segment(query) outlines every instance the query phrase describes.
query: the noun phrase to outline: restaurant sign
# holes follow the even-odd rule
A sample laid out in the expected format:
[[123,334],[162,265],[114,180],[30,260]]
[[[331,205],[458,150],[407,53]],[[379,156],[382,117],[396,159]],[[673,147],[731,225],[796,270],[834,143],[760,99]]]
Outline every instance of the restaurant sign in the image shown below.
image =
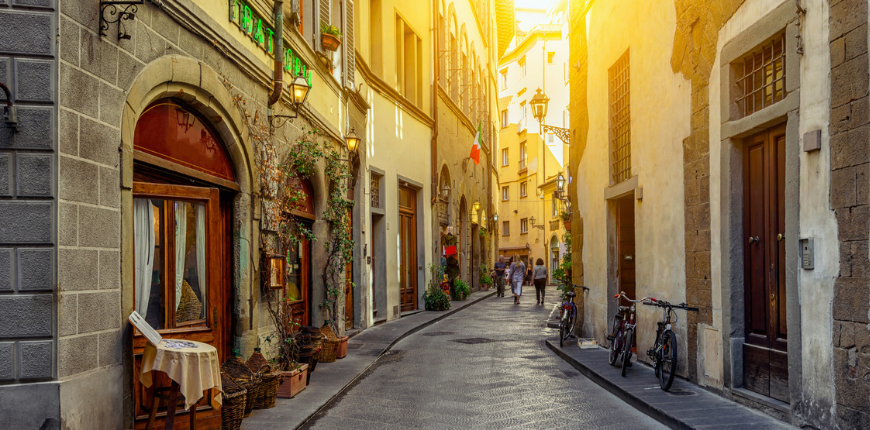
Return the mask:
[[[275,47],[274,40],[274,30],[264,23],[263,19],[256,14],[250,7],[241,0],[229,0],[229,16],[230,20],[264,51],[269,55],[274,57],[274,51]],[[306,79],[309,86],[312,85],[311,73],[307,65],[303,64],[300,58],[289,48],[284,48],[283,57],[284,70],[293,76],[297,76],[301,73]],[[285,38],[284,46],[290,46]]]

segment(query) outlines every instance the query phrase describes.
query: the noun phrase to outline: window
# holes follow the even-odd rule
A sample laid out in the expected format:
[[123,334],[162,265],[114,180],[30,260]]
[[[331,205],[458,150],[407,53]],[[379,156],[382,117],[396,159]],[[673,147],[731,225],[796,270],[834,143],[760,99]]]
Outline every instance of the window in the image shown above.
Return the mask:
[[526,144],[527,143],[523,142],[520,145],[520,168],[521,170],[526,168]]
[[629,51],[626,52],[609,70],[610,139],[611,143],[611,171],[613,183],[619,183],[629,178],[631,173],[630,110],[630,60]]
[[547,133],[547,138],[549,143],[552,144],[554,143],[554,134],[550,133]]
[[507,89],[507,74],[508,70],[507,68],[500,70],[500,88],[503,90]]
[[524,55],[518,62],[519,67],[521,71],[521,76],[526,76],[526,58]]
[[738,91],[737,104],[740,116],[747,116],[784,99],[785,95],[785,52],[784,38],[781,34],[744,58],[742,64],[736,66],[736,80]]
[[[145,239],[137,243],[138,252],[153,257],[144,272],[152,274],[136,286],[137,309],[149,324],[157,330],[206,325],[207,311],[209,302],[207,280],[209,253],[207,231],[209,222],[207,209],[211,200],[216,199],[208,189],[195,189],[191,187],[180,187],[170,192],[179,194],[177,198],[156,197],[170,187],[143,185],[137,185],[137,195],[134,199],[134,231]],[[189,193],[189,200],[184,198],[187,190],[196,190]],[[147,195],[152,192],[156,195],[152,198]],[[144,287],[147,292],[139,290]]]
[[503,188],[502,186],[502,200],[504,201],[508,201],[509,199],[509,188],[508,186],[504,186]]
[[553,198],[551,201],[551,207],[552,217],[554,217],[554,218],[558,216],[557,210],[557,206],[558,207],[556,198]]
[[501,111],[501,127],[504,128],[508,127],[509,123],[508,122],[508,110],[505,110]]
[[569,78],[569,71],[568,64],[567,62],[563,62],[563,80],[565,80],[567,82]]
[[502,226],[502,236],[510,236],[510,225],[509,221],[503,221]]
[[554,61],[555,52],[551,51],[547,53],[547,62],[548,64],[552,64]]
[[[382,14],[381,0],[371,0],[370,7],[370,21],[369,25],[370,33],[370,47],[372,71],[379,75],[383,76],[384,62],[384,54],[382,48],[384,27],[389,28],[384,21]],[[301,4],[306,2],[298,2]]]
[[527,182],[522,182],[520,185],[520,197],[522,198],[527,197]]
[[509,153],[507,148],[506,148],[502,150],[502,166],[508,166],[509,164]]
[[524,218],[520,220],[520,233],[523,234],[527,234],[528,232],[528,218]]
[[569,128],[570,124],[570,116],[569,111],[570,110],[566,109],[563,112],[563,128]]
[[520,120],[518,124],[518,131],[526,130],[527,126],[527,112],[526,105],[527,107],[526,101],[522,101],[520,104],[521,112],[521,116]]
[[413,104],[419,106],[422,102],[422,41],[410,27],[406,24],[402,18],[396,15],[396,70],[398,91]]

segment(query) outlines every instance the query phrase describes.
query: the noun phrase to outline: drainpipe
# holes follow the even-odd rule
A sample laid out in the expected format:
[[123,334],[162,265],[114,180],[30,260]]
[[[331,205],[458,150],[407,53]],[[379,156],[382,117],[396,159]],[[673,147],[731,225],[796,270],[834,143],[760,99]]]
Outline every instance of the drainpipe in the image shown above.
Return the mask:
[[434,81],[432,86],[431,107],[433,122],[433,134],[431,142],[431,175],[433,186],[433,194],[431,200],[433,206],[437,203],[438,195],[440,192],[438,185],[438,171],[437,148],[438,126],[438,87],[440,84],[440,41],[438,9],[438,2],[432,2],[432,7],[434,26],[435,53],[434,58]]
[[275,30],[274,35],[275,39],[275,49],[273,50],[275,59],[274,64],[274,70],[273,89],[269,96],[268,102],[268,106],[272,106],[280,100],[282,94],[283,84],[283,0],[275,0],[273,13],[275,22]]

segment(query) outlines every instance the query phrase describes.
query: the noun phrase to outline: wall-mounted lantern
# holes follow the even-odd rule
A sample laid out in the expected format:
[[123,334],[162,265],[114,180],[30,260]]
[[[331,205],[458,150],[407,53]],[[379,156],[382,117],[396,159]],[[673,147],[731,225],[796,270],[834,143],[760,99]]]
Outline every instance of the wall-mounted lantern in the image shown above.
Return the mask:
[[354,129],[351,130],[345,137],[347,148],[351,154],[356,152],[360,141],[360,137],[356,134]]
[[[307,99],[310,88],[306,79],[300,72],[289,85],[291,103],[294,105],[294,115],[277,115],[273,114],[271,109],[268,110],[270,118],[270,124],[273,129],[279,128],[285,124],[287,120],[291,120],[298,117],[298,112],[301,106]],[[275,120],[280,118],[285,120],[280,125],[276,125]]]

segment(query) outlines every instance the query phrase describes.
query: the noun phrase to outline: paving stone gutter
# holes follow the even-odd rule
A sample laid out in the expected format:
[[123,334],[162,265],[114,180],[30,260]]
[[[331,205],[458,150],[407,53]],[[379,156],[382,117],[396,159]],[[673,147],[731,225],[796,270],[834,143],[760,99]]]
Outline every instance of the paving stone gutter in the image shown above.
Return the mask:
[[558,337],[545,341],[547,346],[556,354],[578,370],[585,376],[645,414],[674,429],[738,428],[743,429],[793,429],[796,428],[762,413],[739,404],[712,393],[703,388],[677,377],[669,393],[661,390],[652,369],[644,364],[636,362],[628,371],[625,377],[621,377],[621,368],[608,364],[608,351],[602,348],[586,349],[578,349],[575,338],[564,347],[558,347]]
[[397,342],[451,315],[494,295],[496,291],[478,291],[471,294],[466,301],[452,301],[450,310],[439,312],[421,312],[375,326],[359,332],[348,341],[348,356],[333,363],[319,363],[310,378],[311,383],[307,388],[292,399],[278,399],[274,408],[253,411],[253,414],[242,421],[242,430],[267,429],[293,429],[302,427],[319,413],[326,410],[334,401],[340,397],[377,363],[379,358],[387,354]]

